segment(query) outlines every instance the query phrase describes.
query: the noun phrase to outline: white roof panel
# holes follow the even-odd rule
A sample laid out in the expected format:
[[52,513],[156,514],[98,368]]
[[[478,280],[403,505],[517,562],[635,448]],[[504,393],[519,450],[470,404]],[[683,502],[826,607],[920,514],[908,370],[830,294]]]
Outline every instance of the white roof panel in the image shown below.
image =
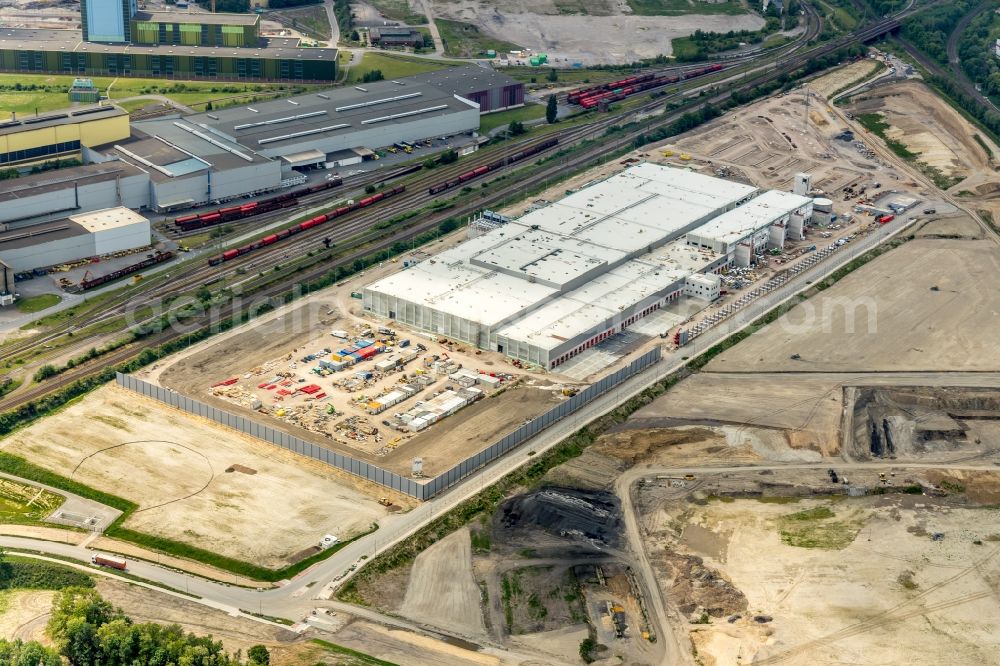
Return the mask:
[[723,214],[693,231],[690,235],[702,238],[708,238],[728,243],[736,243],[748,235],[771,224],[776,220],[813,202],[810,198],[783,191],[772,190],[763,193],[738,208]]

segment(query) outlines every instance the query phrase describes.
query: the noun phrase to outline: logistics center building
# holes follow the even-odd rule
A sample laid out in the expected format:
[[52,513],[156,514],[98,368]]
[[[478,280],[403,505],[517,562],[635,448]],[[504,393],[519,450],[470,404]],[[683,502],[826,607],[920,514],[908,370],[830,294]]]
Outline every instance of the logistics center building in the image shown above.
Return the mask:
[[684,295],[710,300],[718,296],[718,273],[729,265],[748,265],[750,256],[764,249],[758,242],[762,232],[771,238],[771,227],[781,228],[779,247],[793,218],[807,220],[811,214],[811,199],[784,192],[761,192],[755,187],[669,167],[643,163],[475,237],[458,246],[367,286],[362,292],[364,308],[383,317],[551,369]]

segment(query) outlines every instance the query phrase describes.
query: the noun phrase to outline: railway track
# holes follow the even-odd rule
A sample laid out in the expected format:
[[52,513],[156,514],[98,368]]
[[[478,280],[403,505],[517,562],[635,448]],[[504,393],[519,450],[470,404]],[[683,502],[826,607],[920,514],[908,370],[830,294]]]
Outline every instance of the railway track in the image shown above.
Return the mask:
[[[377,206],[345,217],[344,222],[333,227],[302,232],[289,244],[271,246],[275,250],[262,254],[251,254],[226,263],[221,269],[204,266],[195,269],[157,293],[144,293],[123,303],[111,304],[87,315],[91,323],[120,315],[128,309],[150,304],[165,295],[180,293],[210,281],[215,282],[251,269],[262,272],[279,264],[290,256],[304,254],[325,236],[335,243],[351,239],[362,246],[336,259],[336,264],[319,261],[320,266],[296,274],[295,283],[309,282],[326,274],[333,265],[344,265],[422,234],[448,218],[468,214],[515,194],[523,187],[519,181],[491,189],[473,204],[460,204],[448,209],[429,213],[403,231],[379,236],[372,233],[377,222],[424,205],[438,198],[426,192],[425,186],[469,169],[468,164],[455,164],[425,172],[419,172],[406,185],[411,196],[401,200],[392,199],[383,207]],[[143,349],[184,335],[169,329],[144,339],[142,343],[130,344],[104,355],[95,362],[83,364],[62,373],[52,380],[33,385],[0,399],[0,410],[9,410],[97,372],[97,366],[115,365],[131,358]],[[698,104],[724,102],[733,90],[746,90],[766,83],[803,66],[808,59],[824,55],[856,41],[865,41],[895,28],[899,20],[889,18],[850,36],[832,41],[765,69],[763,73],[745,78],[739,85],[699,100]],[[692,94],[690,89],[630,109],[625,113],[604,118],[594,123],[544,135],[490,155],[492,160],[554,136],[561,138],[559,148],[601,135],[611,126],[630,116],[662,107],[665,102]],[[689,109],[682,107],[635,131],[624,132],[607,141],[571,155],[550,167],[552,173],[581,167],[632,143],[638,135],[654,126],[671,122]],[[25,351],[58,337],[74,327],[68,324],[61,329],[13,348]],[[278,282],[253,294],[260,300],[287,292],[288,284]],[[231,301],[218,314],[222,319],[235,315]],[[812,21],[808,35],[814,37],[820,30],[819,21]],[[536,156],[536,161],[556,151],[552,149]],[[3,351],[8,358],[12,347]]]

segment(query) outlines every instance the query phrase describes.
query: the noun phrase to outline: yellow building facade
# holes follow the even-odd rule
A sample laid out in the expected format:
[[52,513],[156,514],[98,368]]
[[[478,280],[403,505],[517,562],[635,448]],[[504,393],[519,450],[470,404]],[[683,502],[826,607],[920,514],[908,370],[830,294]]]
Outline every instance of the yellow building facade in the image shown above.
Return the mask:
[[115,107],[93,107],[72,112],[40,116],[0,123],[0,168],[22,167],[58,159],[79,158],[82,147],[96,146],[127,139],[130,133],[128,113]]

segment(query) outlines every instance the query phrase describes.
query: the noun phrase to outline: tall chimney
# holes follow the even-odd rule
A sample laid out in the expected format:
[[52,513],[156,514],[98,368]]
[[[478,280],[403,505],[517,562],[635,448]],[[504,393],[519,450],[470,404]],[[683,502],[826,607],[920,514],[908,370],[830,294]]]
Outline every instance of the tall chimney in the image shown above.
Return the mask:
[[211,2],[210,9],[212,13],[216,13],[216,0],[211,0]]

